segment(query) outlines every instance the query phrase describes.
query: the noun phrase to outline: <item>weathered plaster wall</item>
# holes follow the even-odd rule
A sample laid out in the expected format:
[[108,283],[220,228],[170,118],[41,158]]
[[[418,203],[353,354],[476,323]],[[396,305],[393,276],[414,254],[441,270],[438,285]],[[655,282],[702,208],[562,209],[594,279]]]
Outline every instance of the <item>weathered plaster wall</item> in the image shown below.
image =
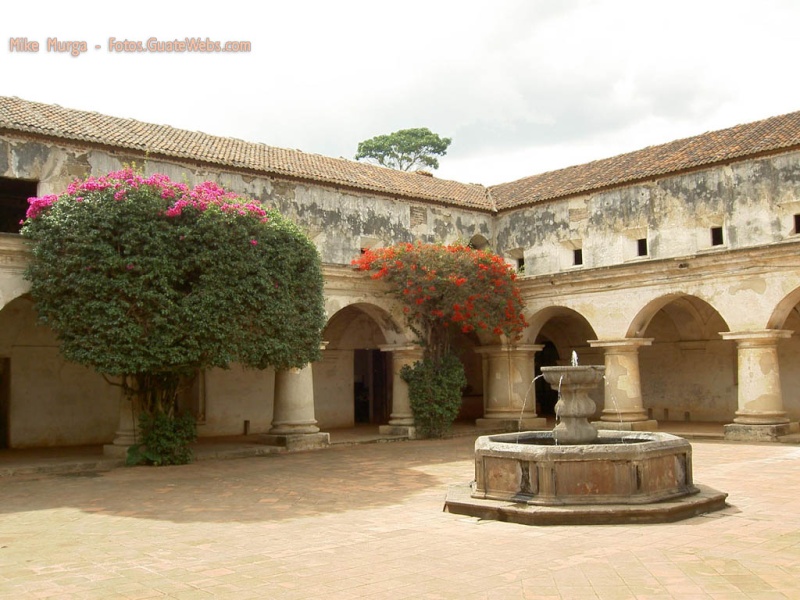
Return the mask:
[[[800,152],[756,159],[571,198],[544,202],[533,206],[504,213],[497,218],[495,246],[499,253],[511,256],[520,249],[525,253],[525,275],[539,275],[574,269],[590,269],[652,259],[682,257],[704,252],[714,252],[758,246],[788,239],[795,235],[793,215],[800,213]],[[711,247],[711,227],[723,227],[723,245]],[[648,251],[646,258],[637,256],[637,239],[647,239]],[[584,265],[576,267],[573,263],[573,248],[582,248]]]
[[[476,234],[492,238],[492,216],[484,213],[344,190],[331,187],[259,177],[205,168],[190,164],[150,159],[143,165],[146,173],[164,173],[177,181],[185,181],[191,185],[207,180],[213,180],[238,193],[249,196],[277,209],[302,227],[319,249],[323,262],[348,265],[358,255],[363,247],[383,246],[414,240],[445,242],[466,241]],[[141,165],[143,159],[96,149],[88,150],[50,145],[37,141],[24,141],[0,137],[0,176],[40,181],[38,194],[60,193],[77,176],[100,175],[120,168],[126,163],[136,162]]]
[[354,351],[350,349],[330,349],[323,352],[322,361],[313,365],[315,414],[320,427],[324,431],[328,429],[350,427],[354,425]]
[[24,280],[23,275],[27,262],[27,254],[24,244],[18,235],[12,234],[0,233],[0,309],[14,299],[19,297],[28,292],[30,287],[28,282]]
[[653,418],[660,420],[681,421],[712,421],[723,422],[731,419],[737,407],[736,374],[736,345],[730,341],[660,342],[655,340],[653,346],[641,348],[639,357],[643,404]]
[[29,447],[110,443],[119,420],[118,405],[118,390],[107,384],[100,376],[89,369],[65,361],[60,357],[56,339],[50,330],[36,324],[31,302],[23,297],[8,304],[0,313],[0,356],[10,358],[11,378],[9,417],[9,447]]
[[233,364],[229,370],[215,369],[205,372],[206,394],[206,421],[198,426],[198,436],[242,435],[244,431],[244,422],[249,421],[249,433],[266,433],[271,426],[274,388],[274,372],[270,369],[262,371],[243,368]]

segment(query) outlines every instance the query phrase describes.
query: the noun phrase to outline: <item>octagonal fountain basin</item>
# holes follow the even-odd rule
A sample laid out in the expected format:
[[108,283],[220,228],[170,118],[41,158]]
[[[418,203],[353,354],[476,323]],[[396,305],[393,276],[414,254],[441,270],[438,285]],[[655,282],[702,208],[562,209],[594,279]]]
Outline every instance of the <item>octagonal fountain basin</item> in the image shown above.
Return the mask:
[[691,446],[684,438],[660,432],[627,432],[602,430],[591,444],[557,445],[552,431],[536,431],[478,437],[475,444],[475,481],[470,485],[453,486],[448,491],[445,508],[448,512],[487,519],[534,525],[649,523],[670,522],[725,508],[727,495],[708,487],[693,484]]
[[520,502],[537,505],[600,504],[645,504],[694,494],[699,491],[692,483],[691,445],[685,439],[665,433],[639,432],[599,431],[593,443],[577,445],[556,445],[553,431],[517,433],[479,437],[475,445],[475,488],[472,497]]

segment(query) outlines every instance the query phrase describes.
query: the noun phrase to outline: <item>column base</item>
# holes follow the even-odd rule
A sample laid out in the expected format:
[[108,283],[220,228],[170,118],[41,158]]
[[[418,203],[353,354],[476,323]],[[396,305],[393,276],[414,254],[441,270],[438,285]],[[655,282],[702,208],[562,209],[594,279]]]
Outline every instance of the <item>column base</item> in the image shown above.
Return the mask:
[[591,423],[599,430],[637,431],[658,431],[658,421],[653,419],[647,419],[649,420],[637,421],[619,421],[615,422],[609,421],[595,421]]
[[118,445],[113,443],[103,445],[103,455],[109,457],[124,459],[126,459],[129,447],[129,445]]
[[390,424],[388,425],[383,425],[379,426],[379,432],[381,435],[392,436],[403,436],[408,438],[409,440],[416,439],[416,428],[412,425],[394,425]]
[[280,447],[284,448],[288,451],[294,451],[313,450],[327,448],[330,444],[330,434],[325,432],[318,433],[296,434],[262,434],[259,439],[260,443],[267,445]]
[[779,437],[798,432],[798,423],[794,423],[787,423],[762,425],[734,423],[724,425],[724,439],[730,441],[748,441],[777,442]]
[[548,429],[547,419],[541,417],[530,417],[522,419],[500,418],[481,418],[476,420],[476,427],[483,429],[501,430],[510,432],[534,430]]

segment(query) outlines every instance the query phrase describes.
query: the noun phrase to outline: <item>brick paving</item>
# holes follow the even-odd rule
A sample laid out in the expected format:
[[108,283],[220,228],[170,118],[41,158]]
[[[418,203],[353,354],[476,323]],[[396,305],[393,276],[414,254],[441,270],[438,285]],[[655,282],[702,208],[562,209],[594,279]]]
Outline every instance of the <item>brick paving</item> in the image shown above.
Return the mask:
[[669,525],[533,527],[468,518],[441,512],[447,486],[472,479],[472,437],[446,440],[339,446],[322,451],[227,460],[205,460],[185,467],[115,469],[102,472],[24,475],[0,478],[0,598],[261,599],[505,599],[759,599],[800,598],[800,445],[693,441],[695,480],[729,493],[729,509]]

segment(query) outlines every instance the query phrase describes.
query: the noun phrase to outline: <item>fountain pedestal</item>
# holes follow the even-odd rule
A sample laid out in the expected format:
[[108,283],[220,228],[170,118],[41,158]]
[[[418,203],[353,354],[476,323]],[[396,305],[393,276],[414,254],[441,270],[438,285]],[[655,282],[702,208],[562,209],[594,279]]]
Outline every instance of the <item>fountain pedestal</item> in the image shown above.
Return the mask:
[[589,391],[596,388],[598,383],[603,379],[605,367],[597,366],[555,366],[542,368],[542,374],[546,382],[559,393],[559,399],[555,406],[557,423],[552,433],[554,441],[560,445],[587,444],[598,438],[598,430],[587,420],[596,412],[596,404],[588,395]]

